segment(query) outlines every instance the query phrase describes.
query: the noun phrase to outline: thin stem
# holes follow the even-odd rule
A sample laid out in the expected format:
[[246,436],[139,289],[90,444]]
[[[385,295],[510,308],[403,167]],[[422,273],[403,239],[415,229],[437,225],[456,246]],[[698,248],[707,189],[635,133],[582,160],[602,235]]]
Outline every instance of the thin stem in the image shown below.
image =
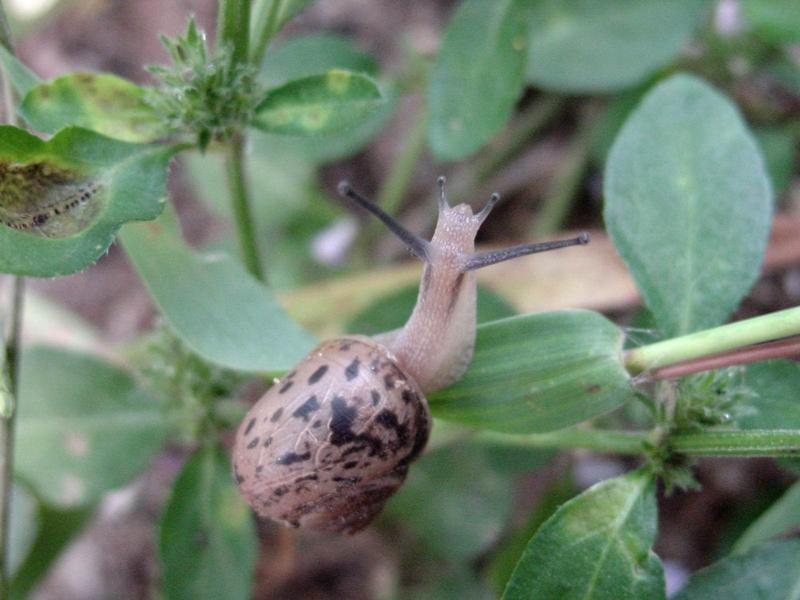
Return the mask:
[[732,366],[748,364],[759,361],[800,356],[800,337],[796,336],[791,338],[742,348],[712,356],[678,363],[651,371],[648,375],[649,379],[656,380],[676,378],[695,373],[713,370]]
[[663,368],[678,363],[709,356],[755,344],[772,341],[791,336],[800,335],[800,306],[785,310],[678,337],[633,349],[625,353],[624,362],[627,370],[635,375],[651,370]]
[[[409,131],[400,154],[394,162],[388,176],[385,180],[378,195],[376,202],[388,215],[397,215],[412,179],[415,168],[425,147],[426,141],[426,116],[423,109],[419,109],[419,114],[414,116],[414,124]],[[367,254],[383,230],[379,223],[370,221],[364,230],[360,244],[361,254]]]
[[271,0],[269,3],[269,9],[264,9],[268,0],[263,0],[257,4],[256,11],[251,39],[253,40],[252,49],[250,60],[252,64],[260,66],[269,43],[277,32],[280,25],[280,16],[283,11],[284,0]]
[[6,598],[10,590],[9,567],[9,540],[11,517],[12,482],[13,474],[15,426],[16,422],[16,403],[18,398],[21,336],[24,295],[24,278],[15,276],[12,281],[11,315],[7,334],[4,338],[4,362],[1,376],[3,380],[0,391],[4,396],[0,413],[0,597]]
[[672,450],[679,453],[695,456],[733,456],[754,457],[759,456],[782,457],[800,457],[800,430],[748,430],[746,431],[707,431],[695,433],[677,433],[669,436],[669,445]]
[[231,47],[234,62],[238,64],[247,63],[249,52],[249,38],[250,0],[220,0],[217,18],[217,47],[221,48],[227,46]]
[[255,277],[261,281],[265,281],[265,277],[258,248],[246,180],[243,157],[244,153],[244,139],[241,133],[232,135],[225,157],[225,167],[227,184],[234,217],[241,257],[246,269]]
[[533,237],[541,238],[560,230],[572,206],[589,163],[590,147],[590,142],[595,122],[593,111],[586,110],[570,143],[567,151],[542,202],[540,211],[534,223],[533,232]]
[[[2,404],[0,412],[0,598],[7,598],[10,593],[9,567],[11,508],[16,412],[19,383],[21,336],[24,301],[24,278],[16,276],[12,280],[10,317],[3,340],[3,354],[0,369],[0,392]],[[8,74],[5,69],[1,69],[3,84],[3,103],[5,111],[5,118],[12,124],[18,124],[16,113],[16,97],[11,88]],[[0,0],[0,42],[10,53],[15,54],[4,6]]]
[[486,431],[482,431],[473,435],[470,439],[480,442],[510,446],[534,448],[569,449],[579,448],[603,452],[630,454],[643,454],[643,445],[649,438],[649,433],[604,430],[584,428],[568,428],[552,432],[533,434],[509,434]]

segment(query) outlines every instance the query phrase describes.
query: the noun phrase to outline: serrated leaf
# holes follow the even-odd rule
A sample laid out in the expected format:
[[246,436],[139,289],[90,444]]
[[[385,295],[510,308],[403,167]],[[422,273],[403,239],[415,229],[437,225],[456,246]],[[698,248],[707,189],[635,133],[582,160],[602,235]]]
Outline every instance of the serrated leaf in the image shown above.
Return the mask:
[[542,432],[566,427],[614,409],[631,397],[629,377],[621,362],[623,335],[619,328],[598,313],[580,310],[568,310],[514,317],[478,326],[475,354],[468,370],[458,382],[429,396],[429,405],[434,416],[479,428],[511,433]]
[[113,75],[92,73],[72,73],[35,86],[27,92],[19,108],[19,112],[34,129],[46,133],[51,133],[70,125],[83,127],[120,140],[140,143],[153,141],[165,133],[163,121],[144,100],[146,90],[129,81]]
[[312,136],[331,133],[355,126],[360,123],[380,107],[384,99],[376,82],[365,75],[341,69],[332,69],[324,73],[300,78],[268,91],[256,110],[252,125],[267,132],[290,135]]
[[750,550],[759,544],[800,525],[800,483],[795,483],[777,500],[754,521],[750,525],[734,544],[734,553],[740,554]]
[[96,500],[101,494],[125,484],[141,471],[161,447],[166,433],[166,425],[158,405],[141,390],[128,373],[88,355],[47,348],[36,348],[25,353],[22,359],[15,472],[36,490],[37,494],[50,504],[61,507],[82,505]]
[[238,370],[277,372],[288,370],[316,344],[314,338],[288,317],[267,289],[246,272],[241,265],[226,255],[202,256],[191,251],[180,238],[160,220],[156,223],[129,225],[120,234],[126,251],[162,313],[177,335],[196,353],[215,364]]
[[672,598],[675,600],[707,600],[713,598],[725,598],[725,600],[796,600],[800,586],[800,538],[769,543],[757,546],[743,555],[730,556],[692,575],[684,588]]
[[514,571],[502,600],[640,600],[644,598],[655,600],[666,597],[663,569],[658,558],[651,550],[657,531],[657,516],[654,479],[646,470],[642,469],[599,483],[563,505],[546,521],[532,538]]
[[166,194],[165,186],[167,165],[177,147],[138,145],[112,140],[90,131],[78,128],[65,128],[48,141],[43,141],[21,129],[0,125],[0,271],[22,275],[49,277],[74,273],[92,264],[107,250],[121,224],[129,221],[154,219],[162,210]]
[[0,62],[4,72],[8,77],[11,85],[19,97],[24,97],[28,91],[38,85],[41,80],[20,61],[4,46],[0,45]]
[[529,2],[525,0],[499,0],[495,2],[480,0],[465,0],[456,10],[448,25],[431,74],[427,92],[429,111],[428,137],[433,153],[441,160],[454,160],[471,154],[486,142],[505,125],[522,90],[524,78]]
[[783,43],[793,43],[800,42],[800,5],[794,0],[742,0],[741,6],[745,19],[757,35],[766,41],[778,44]]
[[162,589],[166,600],[216,600],[222,598],[234,600],[250,598],[253,581],[253,569],[257,552],[257,540],[250,510],[238,494],[232,480],[230,462],[219,448],[206,448],[199,451],[189,459],[178,476],[160,522],[159,535],[159,556],[162,569]]
[[635,279],[645,301],[665,335],[674,336],[717,325],[725,321],[758,276],[770,230],[772,200],[769,182],[760,152],[734,104],[702,81],[687,75],[675,75],[652,89],[627,121],[612,148],[605,170],[605,219],[611,238]]
[[746,412],[737,418],[738,425],[744,429],[800,429],[800,404],[797,393],[800,388],[800,364],[790,360],[775,360],[755,363],[747,366],[743,384],[748,393],[747,404],[752,411]]
[[676,56],[709,11],[711,3],[707,0],[607,0],[600,2],[593,0],[544,0],[535,3],[531,23],[526,77],[529,83],[551,90],[578,93],[616,91],[635,84],[657,69],[667,64]]

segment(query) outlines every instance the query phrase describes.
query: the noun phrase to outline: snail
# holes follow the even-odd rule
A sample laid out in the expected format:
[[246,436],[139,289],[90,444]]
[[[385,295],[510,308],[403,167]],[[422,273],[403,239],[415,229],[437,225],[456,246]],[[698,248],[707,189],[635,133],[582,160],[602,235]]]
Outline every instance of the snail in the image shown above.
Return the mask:
[[417,303],[404,328],[373,337],[350,335],[324,342],[274,385],[254,404],[238,428],[233,451],[234,476],[242,495],[258,514],[285,524],[353,534],[371,522],[404,480],[410,464],[420,455],[427,441],[432,423],[425,395],[460,379],[472,359],[475,337],[476,313],[476,284],[473,270],[524,255],[589,242],[585,233],[574,239],[517,246],[497,251],[475,252],[474,240],[480,226],[500,197],[494,193],[484,208],[475,214],[466,203],[450,207],[446,201],[444,177],[439,177],[439,216],[431,242],[408,231],[397,221],[342,182],[337,191],[384,222],[424,264]]

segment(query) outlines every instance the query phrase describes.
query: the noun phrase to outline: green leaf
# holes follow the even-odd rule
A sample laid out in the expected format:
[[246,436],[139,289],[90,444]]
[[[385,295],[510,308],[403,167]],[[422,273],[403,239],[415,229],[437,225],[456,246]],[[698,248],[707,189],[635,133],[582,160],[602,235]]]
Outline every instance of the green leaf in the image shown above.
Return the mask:
[[800,525],[800,483],[796,483],[755,520],[750,525],[740,537],[734,545],[734,553],[739,554],[749,551],[758,544],[783,533]]
[[564,504],[534,535],[516,567],[502,600],[573,600],[633,600],[666,598],[662,565],[651,549],[657,530],[657,515],[654,480],[647,470],[640,469],[623,476],[601,482]]
[[49,348],[36,348],[25,353],[22,360],[15,471],[20,477],[34,487],[38,495],[50,504],[58,506],[76,506],[94,501],[103,493],[127,483],[143,469],[162,446],[167,428],[158,405],[141,390],[128,373],[91,356]]
[[781,196],[788,187],[794,175],[795,167],[795,141],[792,132],[782,127],[759,127],[754,132],[765,160],[767,170],[769,174],[774,192],[776,196]]
[[[418,294],[418,284],[412,284],[398,291],[386,295],[370,304],[367,308],[351,319],[345,327],[345,331],[367,335],[375,335],[402,327],[410,316],[416,302]],[[516,312],[512,306],[500,296],[479,285],[477,293],[477,324],[513,316]]]
[[764,544],[756,547],[743,555],[728,557],[692,575],[684,588],[674,596],[672,600],[706,600],[714,598],[723,598],[727,600],[796,600],[800,584],[800,538]]
[[415,464],[403,486],[387,504],[386,513],[412,532],[430,551],[451,562],[467,561],[474,558],[498,537],[511,511],[513,481],[511,477],[495,470],[476,446],[460,444],[427,453]]
[[750,23],[756,35],[769,42],[778,44],[800,42],[800,4],[795,0],[742,0],[741,5],[745,19]]
[[12,578],[29,554],[37,536],[39,525],[38,504],[36,500],[24,487],[14,483],[11,490],[11,519],[8,546],[9,555],[8,562],[8,572]]
[[129,221],[153,219],[162,211],[166,193],[165,185],[167,164],[177,148],[173,146],[145,146],[116,141],[80,128],[66,128],[46,142],[21,129],[0,125],[0,271],[23,275],[49,277],[74,273],[92,264],[107,250],[121,224]]
[[324,73],[300,78],[268,91],[264,99],[256,109],[253,125],[269,133],[309,136],[314,136],[331,133],[355,126],[371,115],[380,107],[384,99],[376,82],[368,76],[342,69],[332,69]]
[[0,45],[0,63],[4,72],[8,77],[11,85],[19,97],[23,97],[33,88],[39,84],[41,80],[10,52],[4,46]]
[[465,0],[457,9],[446,30],[429,82],[427,96],[429,111],[428,138],[433,152],[440,160],[453,160],[467,156],[477,150],[505,125],[522,91],[524,76],[529,2],[525,0],[498,0],[492,3],[481,0]]
[[429,401],[433,416],[479,428],[512,433],[542,432],[562,428],[612,410],[632,396],[628,376],[620,361],[624,334],[612,323],[596,312],[570,310],[519,316],[478,326],[475,355],[465,375],[452,386],[431,394]]
[[[395,110],[400,92],[396,85],[383,85],[383,91],[386,101],[371,114],[354,126],[345,130],[314,137],[288,137],[284,135],[260,133],[251,139],[251,159],[268,165],[277,158],[286,157],[318,163],[327,162],[351,155],[363,148],[385,125]],[[313,75],[333,69],[344,69],[376,76],[378,71],[377,64],[373,58],[353,45],[347,38],[329,34],[313,34],[292,38],[270,50],[262,66],[261,79],[268,87],[282,85],[293,79]],[[250,172],[256,177],[260,168]]]
[[90,73],[73,73],[39,84],[26,94],[19,108],[20,113],[33,128],[44,133],[53,133],[62,128],[71,125],[83,127],[123,141],[136,142],[152,142],[166,132],[162,121],[144,100],[146,90],[127,80],[113,75]]
[[250,598],[257,550],[257,539],[250,511],[233,485],[229,460],[219,448],[206,448],[199,451],[187,461],[177,479],[161,519],[159,535],[159,556],[162,569],[162,589],[166,600],[216,600],[222,598],[234,600]]
[[776,360],[754,363],[747,366],[744,381],[744,388],[749,392],[748,407],[754,409],[751,413],[746,413],[736,419],[738,424],[742,429],[800,429],[800,404],[797,392],[800,387],[800,364],[789,360]]
[[613,0],[541,0],[535,4],[531,21],[527,68],[528,83],[552,90],[578,93],[615,91],[638,83],[655,70],[666,65],[676,56],[709,11],[709,0]]
[[27,600],[32,596],[31,592],[40,579],[44,576],[65,547],[78,535],[94,512],[95,506],[89,505],[74,509],[58,509],[45,505],[40,505],[38,517],[39,527],[36,539],[25,560],[19,567],[15,574],[11,583],[10,600]]
[[356,47],[351,40],[343,36],[327,33],[316,33],[290,38],[270,50],[261,66],[259,79],[266,86],[271,88],[285,84],[292,80],[321,73],[333,68],[346,69],[374,76],[379,72],[377,63],[370,55]]
[[771,224],[771,190],[761,155],[754,140],[733,103],[697,78],[677,74],[652,89],[627,121],[612,148],[605,172],[605,222],[614,243],[630,270],[648,306],[665,336],[674,336],[718,325],[725,321],[758,276]]
[[136,269],[162,313],[179,337],[196,353],[215,364],[238,370],[278,372],[288,370],[314,346],[316,340],[288,317],[266,288],[245,271],[241,265],[226,255],[202,256],[192,252],[174,232],[169,231],[163,220],[155,223],[128,226],[120,233],[123,244]]

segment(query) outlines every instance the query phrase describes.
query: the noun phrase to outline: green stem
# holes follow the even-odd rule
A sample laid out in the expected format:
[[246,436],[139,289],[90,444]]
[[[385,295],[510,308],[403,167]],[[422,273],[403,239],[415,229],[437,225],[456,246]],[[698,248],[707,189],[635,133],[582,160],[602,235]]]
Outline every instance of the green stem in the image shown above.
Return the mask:
[[257,243],[246,180],[243,157],[244,153],[244,139],[241,133],[232,135],[225,157],[225,164],[226,178],[237,234],[241,257],[246,269],[255,277],[263,282],[265,278]]
[[4,396],[0,413],[0,598],[7,598],[10,590],[9,566],[9,540],[11,517],[11,509],[16,411],[16,401],[18,397],[21,336],[24,295],[24,278],[15,276],[12,281],[12,294],[11,315],[8,332],[4,340],[4,356],[0,385],[0,393]]
[[238,64],[246,63],[249,55],[249,38],[250,0],[220,0],[217,18],[217,47],[221,48],[227,46],[231,46],[233,61]]
[[678,337],[633,349],[625,354],[624,360],[627,370],[634,375],[673,364],[712,355],[742,347],[800,334],[800,306],[785,310]]
[[[16,412],[19,383],[21,336],[24,301],[24,278],[16,276],[12,280],[10,317],[7,331],[3,338],[3,353],[0,366],[0,444],[0,598],[7,598],[10,594],[9,554],[12,490]],[[8,75],[5,69],[0,69],[2,76],[5,117],[11,123],[17,125],[16,108],[16,97],[11,88]],[[15,54],[4,6],[0,0],[0,42],[10,53]]]
[[[415,122],[409,131],[403,147],[400,154],[394,162],[391,171],[382,186],[376,201],[388,214],[394,215],[399,211],[413,176],[415,168],[424,149],[426,144],[427,121],[424,109],[420,109],[420,114],[415,115]],[[367,256],[375,241],[384,230],[383,225],[374,220],[370,220],[363,233],[361,242],[359,255]]]
[[649,433],[616,431],[582,428],[569,428],[551,432],[534,434],[509,434],[485,431],[478,432],[470,439],[481,442],[501,445],[534,448],[569,449],[579,448],[597,451],[628,454],[643,454],[643,443],[649,439]]
[[[260,65],[262,61],[269,43],[279,29],[280,23],[280,17],[283,12],[284,4],[284,0],[265,0],[258,2],[255,10],[256,14],[253,20],[253,29],[251,37],[253,44],[250,58],[251,64]],[[268,1],[269,1],[269,9],[266,8]]]
[[709,431],[694,433],[679,433],[671,435],[668,441],[670,449],[679,453],[695,456],[731,456],[754,457],[759,456],[782,457],[800,457],[800,430],[749,430],[747,431]]
[[589,163],[591,137],[593,133],[595,121],[593,111],[587,110],[585,114],[581,117],[580,122],[567,151],[542,202],[540,211],[534,223],[533,232],[533,238],[541,238],[552,234],[560,230],[572,206]]

